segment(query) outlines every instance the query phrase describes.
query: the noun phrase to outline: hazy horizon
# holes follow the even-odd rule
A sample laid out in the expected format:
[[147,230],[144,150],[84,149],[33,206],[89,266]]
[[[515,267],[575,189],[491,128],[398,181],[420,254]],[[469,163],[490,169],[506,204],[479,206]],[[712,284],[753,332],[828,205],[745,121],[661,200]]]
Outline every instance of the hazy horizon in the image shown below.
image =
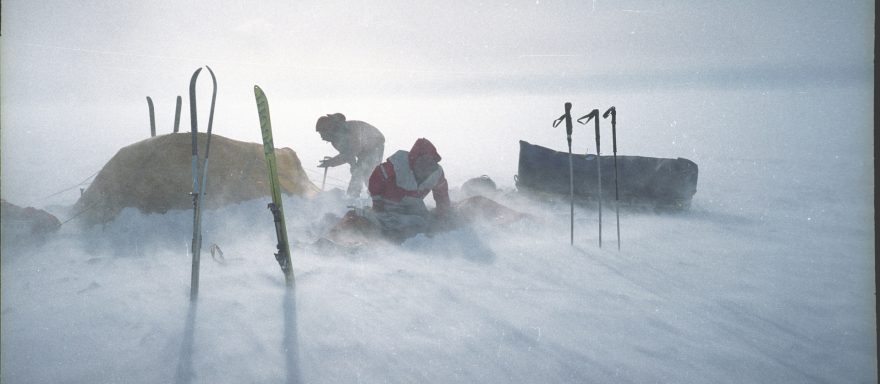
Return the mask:
[[[157,134],[170,133],[176,95],[184,98],[180,129],[189,130],[187,85],[194,69],[208,64],[216,72],[219,84],[215,133],[240,140],[259,141],[252,89],[258,83],[268,94],[279,145],[296,149],[307,168],[332,150],[313,133],[314,121],[322,114],[338,112],[375,124],[389,136],[389,150],[408,147],[414,137],[444,137],[453,126],[460,136],[451,144],[466,142],[483,147],[516,145],[496,142],[506,131],[528,129],[541,134],[522,134],[516,139],[546,138],[546,145],[562,150],[548,122],[557,117],[563,102],[574,102],[576,113],[617,103],[623,123],[653,129],[679,123],[679,130],[697,129],[684,105],[665,100],[669,92],[702,93],[711,101],[713,92],[786,92],[807,86],[818,89],[873,85],[873,2],[747,2],[708,4],[702,2],[632,1],[620,2],[532,1],[445,6],[394,1],[366,2],[345,1],[181,3],[168,1],[149,3],[49,3],[11,0],[3,2],[0,42],[0,91],[3,198],[22,205],[70,204],[78,188],[49,200],[43,198],[75,185],[98,170],[121,147],[149,137],[146,95],[156,104]],[[678,113],[664,121],[649,122],[648,109],[656,102]],[[210,90],[205,75],[199,84],[200,120],[204,123]],[[670,150],[636,154],[683,157],[688,154]],[[625,138],[631,143],[643,138],[633,135]],[[661,141],[672,141],[673,129]]]

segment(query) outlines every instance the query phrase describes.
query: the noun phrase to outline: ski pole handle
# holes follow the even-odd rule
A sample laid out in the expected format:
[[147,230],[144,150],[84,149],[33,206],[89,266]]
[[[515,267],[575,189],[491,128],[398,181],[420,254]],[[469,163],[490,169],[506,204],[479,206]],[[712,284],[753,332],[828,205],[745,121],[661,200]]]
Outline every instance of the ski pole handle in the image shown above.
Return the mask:
[[616,109],[613,105],[603,114],[603,118],[607,118],[611,116],[612,131],[613,147],[613,152],[615,153],[617,152],[616,141]]
[[564,106],[565,110],[564,118],[565,118],[566,127],[566,131],[568,136],[571,136],[573,132],[573,126],[570,113],[571,111],[572,105],[570,102],[566,102]]
[[325,187],[326,180],[329,167],[324,167],[325,170],[323,176],[321,188],[321,191],[324,191]]
[[572,104],[569,102],[564,103],[565,113],[553,122],[553,128],[557,127],[564,120],[566,124],[566,132],[569,137],[572,135],[573,129],[570,111],[571,113]]
[[573,130],[570,111],[571,113],[572,104],[569,102],[564,103],[565,113],[553,122],[553,127],[556,127],[564,120],[566,124],[566,130],[568,145],[570,150],[572,141],[571,137]]
[[601,155],[600,154],[600,140],[599,123],[598,119],[599,115],[599,109],[594,109],[588,114],[578,119],[578,123],[585,125],[589,123],[590,120],[594,120],[595,128],[595,132],[597,148],[597,156]]

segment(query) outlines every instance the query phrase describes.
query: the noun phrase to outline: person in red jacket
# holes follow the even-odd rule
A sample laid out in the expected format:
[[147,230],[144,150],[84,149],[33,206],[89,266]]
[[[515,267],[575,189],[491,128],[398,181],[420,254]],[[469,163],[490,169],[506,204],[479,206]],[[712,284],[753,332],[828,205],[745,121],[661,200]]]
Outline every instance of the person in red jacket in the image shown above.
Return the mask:
[[[368,187],[372,200],[372,210],[385,235],[393,239],[401,240],[429,230],[440,220],[447,218],[451,211],[448,185],[443,169],[439,164],[441,158],[435,146],[427,139],[420,137],[409,151],[397,151],[384,162],[375,168],[369,179]],[[431,192],[437,207],[433,215],[428,209],[423,200]]]
[[[443,169],[439,164],[441,158],[435,146],[427,139],[420,137],[409,151],[398,151],[374,169],[369,179],[368,187],[372,200],[372,209],[352,209],[328,232],[328,239],[338,244],[351,245],[370,243],[381,237],[399,243],[420,233],[431,234],[456,228],[476,219],[488,220],[497,225],[509,223],[528,216],[506,207],[484,196],[472,196],[455,204],[450,201],[448,184]],[[437,208],[432,211],[427,208],[423,198],[432,193]]]

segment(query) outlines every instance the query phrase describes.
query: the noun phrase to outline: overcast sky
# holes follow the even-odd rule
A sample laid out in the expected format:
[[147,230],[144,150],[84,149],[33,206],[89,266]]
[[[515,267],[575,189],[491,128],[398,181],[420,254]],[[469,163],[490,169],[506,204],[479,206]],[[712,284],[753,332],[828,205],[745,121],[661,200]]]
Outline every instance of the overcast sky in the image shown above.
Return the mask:
[[[260,84],[273,101],[273,116],[291,126],[307,128],[320,114],[352,109],[373,97],[453,97],[494,94],[541,94],[560,99],[596,90],[616,95],[629,89],[771,85],[779,83],[871,83],[873,74],[874,1],[661,1],[471,1],[433,2],[392,0],[366,1],[77,1],[3,0],[0,16],[0,98],[4,197],[26,202],[29,195],[45,195],[76,183],[93,173],[119,148],[144,138],[146,115],[145,95],[154,97],[160,134],[168,131],[176,94],[185,97],[191,72],[207,63],[217,73],[221,91],[218,96],[223,133],[239,140],[259,140],[254,123],[253,84]],[[327,102],[284,116],[286,106],[348,96],[348,104]],[[312,136],[298,141],[296,151],[323,144]],[[208,81],[200,81],[200,95],[208,95]],[[182,130],[188,129],[185,109]],[[279,145],[292,145],[289,137]],[[371,119],[385,117],[378,111]]]
[[[439,86],[465,89],[472,87],[534,88],[536,83],[550,84],[554,79],[648,74],[654,77],[680,78],[682,74],[805,70],[827,76],[840,76],[841,72],[872,69],[874,4],[870,1],[556,1],[551,0],[466,2],[372,1],[60,1],[3,0],[2,56],[5,96],[14,98],[23,92],[35,98],[81,95],[81,89],[99,91],[113,84],[125,85],[136,77],[150,77],[176,70],[184,63],[190,67],[210,63],[254,80],[254,73],[271,73],[274,80],[322,87],[328,91],[343,88],[417,90]],[[51,82],[51,88],[35,87],[53,96],[22,90]]]

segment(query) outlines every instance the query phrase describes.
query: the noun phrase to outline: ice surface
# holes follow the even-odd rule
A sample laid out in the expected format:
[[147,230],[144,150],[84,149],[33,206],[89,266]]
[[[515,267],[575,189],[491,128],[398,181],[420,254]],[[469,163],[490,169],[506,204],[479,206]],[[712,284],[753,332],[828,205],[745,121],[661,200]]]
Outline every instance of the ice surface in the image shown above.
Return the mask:
[[[501,228],[481,224],[432,237],[418,236],[398,247],[382,246],[350,253],[324,252],[301,245],[294,246],[295,300],[285,297],[283,277],[272,255],[275,243],[272,219],[262,200],[204,213],[205,245],[219,244],[227,264],[217,263],[203,250],[199,304],[194,314],[189,313],[191,211],[148,216],[129,209],[107,226],[84,229],[66,224],[54,240],[36,249],[3,249],[2,336],[4,382],[282,382],[297,374],[305,382],[859,382],[873,381],[876,367],[873,258],[873,181],[869,151],[870,116],[864,88],[811,90],[792,103],[786,90],[766,97],[752,91],[715,94],[719,108],[697,107],[670,125],[641,116],[638,97],[617,102],[623,153],[689,157],[700,165],[700,180],[691,211],[671,215],[628,209],[621,212],[622,251],[616,251],[613,207],[605,204],[603,249],[597,247],[596,207],[576,209],[576,246],[568,245],[568,204],[538,203],[509,194],[497,199],[536,218]],[[516,136],[556,137],[559,148],[565,135],[550,128],[551,112],[545,123],[509,133],[510,146],[487,138],[480,143],[506,158],[466,164],[455,158],[489,156],[472,153],[466,146],[438,139],[450,180],[511,171]],[[324,214],[344,214],[346,202],[329,195],[313,200],[285,197],[290,239],[300,243],[313,242]],[[783,112],[732,119],[732,111],[757,98]],[[815,121],[807,112],[834,102],[850,119]],[[649,123],[658,130],[629,133]],[[699,96],[689,92],[668,94],[670,98]],[[674,144],[660,137],[680,137]],[[498,182],[509,191],[512,183]]]

